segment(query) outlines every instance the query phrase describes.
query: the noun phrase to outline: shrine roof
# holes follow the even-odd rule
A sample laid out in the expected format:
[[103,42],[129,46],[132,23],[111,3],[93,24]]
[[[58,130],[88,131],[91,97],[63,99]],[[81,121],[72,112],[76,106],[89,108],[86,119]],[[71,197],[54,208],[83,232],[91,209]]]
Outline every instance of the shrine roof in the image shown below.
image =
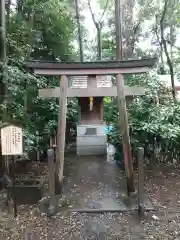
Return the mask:
[[92,69],[90,70],[97,69],[106,69],[129,68],[138,68],[143,67],[152,68],[156,62],[158,58],[142,58],[142,59],[117,61],[106,61],[86,62],[61,62],[53,61],[53,62],[38,60],[28,61],[26,64],[27,67],[33,69],[43,69],[64,70],[62,69],[71,70],[77,70]]

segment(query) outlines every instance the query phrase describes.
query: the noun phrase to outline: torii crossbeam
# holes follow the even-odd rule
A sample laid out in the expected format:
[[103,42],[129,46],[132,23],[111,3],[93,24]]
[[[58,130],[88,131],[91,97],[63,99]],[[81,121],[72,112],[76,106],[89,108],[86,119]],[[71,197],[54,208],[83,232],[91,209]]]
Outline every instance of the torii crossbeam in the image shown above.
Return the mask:
[[[96,97],[102,97],[106,96],[108,97],[112,96],[116,97],[117,95],[117,87],[102,87],[100,88],[67,88],[67,97],[91,97],[89,96]],[[60,96],[60,88],[58,87],[54,88],[39,89],[39,97],[46,98],[59,98]],[[144,95],[145,93],[145,91],[143,87],[132,86],[134,87],[125,86],[124,91],[126,96]]]
[[[133,87],[124,86],[124,74],[135,74],[146,73],[152,68],[156,61],[156,58],[149,59],[134,60],[120,61],[113,61],[109,62],[105,61],[95,62],[88,62],[80,63],[76,62],[68,63],[51,62],[39,61],[31,61],[27,63],[27,66],[32,69],[33,69],[35,74],[47,76],[54,76],[61,75],[60,86],[53,89],[43,89],[39,90],[39,97],[58,97],[60,101],[59,118],[57,141],[57,147],[56,172],[59,176],[60,183],[63,178],[64,154],[65,137],[66,119],[66,103],[67,97],[90,97],[96,96],[100,97],[109,96],[117,96],[119,103],[119,111],[122,115],[121,124],[123,126],[124,117],[126,113],[126,109],[124,103],[125,96],[136,95],[144,95],[145,92],[143,88],[137,86]],[[94,80],[96,75],[115,75],[117,80],[117,87],[99,88],[94,87],[79,89],[81,88],[75,89],[68,88],[68,81],[67,76],[82,76],[80,75],[94,76]],[[124,158],[125,168],[126,170],[127,182],[129,189],[132,189],[133,179],[134,179],[133,175],[132,158],[130,148],[129,133],[122,128],[122,134]]]

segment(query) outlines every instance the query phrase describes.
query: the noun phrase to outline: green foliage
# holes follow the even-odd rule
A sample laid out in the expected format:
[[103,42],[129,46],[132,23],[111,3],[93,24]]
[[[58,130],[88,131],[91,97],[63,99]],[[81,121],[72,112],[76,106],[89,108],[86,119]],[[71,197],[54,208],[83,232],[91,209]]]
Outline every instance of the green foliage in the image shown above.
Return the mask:
[[109,97],[105,97],[104,100],[104,118],[105,122],[109,125],[114,123],[116,121],[118,114],[118,109],[116,101],[116,99],[113,99]]
[[[24,141],[29,145],[24,148],[27,149],[30,144],[35,146],[35,140],[37,133],[41,133],[41,138],[43,135],[43,133],[46,134],[45,129],[49,129],[48,135],[50,135],[57,126],[57,120],[58,106],[55,101],[42,100],[37,96],[39,88],[46,87],[47,85],[47,79],[43,78],[37,78],[28,72],[24,72],[17,67],[9,66],[5,69],[4,82],[7,83],[8,89],[6,101],[1,104],[0,107],[1,114],[0,115],[2,120],[7,121],[12,121],[19,122],[22,126],[25,131],[25,135],[27,139]],[[26,84],[29,87],[26,90]]]
[[10,57],[20,60],[22,57],[22,61],[30,56],[36,59],[49,59],[53,60],[57,59],[64,60],[68,60],[71,50],[72,46],[70,44],[73,32],[73,21],[68,11],[66,6],[61,1],[53,0],[47,1],[41,0],[36,1],[29,1],[24,3],[23,7],[23,11],[18,12],[12,12],[9,23],[8,28],[8,53]]
[[[57,123],[59,107],[58,101],[54,99],[42,99],[38,98],[38,89],[46,87],[54,87],[59,85],[59,78],[55,77],[38,77],[31,73],[24,67],[23,63],[29,59],[34,59],[57,60],[64,61],[77,59],[77,50],[73,48],[72,44],[77,36],[77,30],[75,27],[74,9],[72,9],[72,0],[39,0],[35,1],[29,0],[27,1],[17,1],[17,8],[7,7],[10,2],[6,5],[7,39],[7,47],[8,65],[4,71],[4,83],[8,88],[6,100],[2,104],[2,95],[0,101],[0,121],[5,120],[16,120],[23,126],[25,137],[25,151],[27,152],[37,148],[45,149],[48,143],[49,136],[54,134],[57,129]],[[128,115],[132,147],[134,149],[141,145],[147,148],[147,142],[153,143],[155,138],[168,147],[168,151],[179,147],[180,141],[180,130],[179,126],[180,114],[180,105],[173,102],[168,92],[163,83],[160,83],[156,73],[152,76],[146,75],[125,77],[126,83],[130,86],[137,85],[144,86],[146,90],[146,95],[142,97],[135,97],[132,101],[127,99]],[[131,16],[132,10],[130,5],[126,6],[123,12],[123,18],[126,23],[123,29],[123,46],[128,45],[128,54],[139,56],[152,56],[162,51],[158,39],[158,35],[160,38],[159,22],[162,12],[163,5],[156,1],[143,0],[137,2],[136,21],[131,21]],[[114,0],[109,2],[105,15],[105,19],[102,31],[102,51],[103,59],[111,59],[115,58],[114,4]],[[114,129],[110,135],[110,141],[122,150],[120,133],[119,128],[119,118],[122,116],[118,114],[117,99],[105,98],[104,106],[105,120],[109,124],[113,125]],[[173,33],[171,37],[175,45],[179,28],[179,3],[175,1],[175,6],[169,6],[165,20],[165,38],[170,39],[169,32],[169,28],[173,26]],[[78,119],[78,104],[76,99],[68,100],[67,127],[67,131],[74,130]],[[89,43],[86,33],[87,27],[81,22],[83,29],[83,43],[86,48],[84,54],[86,58],[90,59],[96,51],[95,45]],[[176,73],[179,69],[179,56],[177,48],[173,53],[174,67]],[[141,42],[150,39],[152,48],[145,51],[141,48]],[[98,1],[100,8],[100,12],[102,12],[106,4],[105,0]],[[149,20],[148,31],[144,30],[144,24]],[[85,7],[81,2],[81,10]],[[157,20],[154,16],[159,14]],[[164,98],[164,93],[169,96]],[[135,7],[132,0],[132,8]],[[127,43],[128,38],[132,41]]]
[[[171,152],[178,151],[180,144],[180,129],[179,125],[180,117],[180,103],[174,103],[168,95],[169,93],[165,87],[163,83],[159,82],[158,76],[154,76],[150,77],[146,76],[136,77],[128,77],[127,82],[129,85],[136,84],[137,80],[142,87],[143,84],[146,88],[146,95],[141,97],[136,97],[131,101],[127,99],[128,117],[132,150],[135,151],[138,146],[142,146],[146,149],[146,153],[148,153],[150,145],[154,143],[154,138],[156,141],[156,145],[163,151],[163,147],[166,146],[166,152]],[[114,144],[120,152],[122,150],[122,145],[120,129],[119,119],[122,115],[118,116],[117,102],[115,100],[109,101],[105,100],[105,120],[110,123],[114,126],[113,130],[110,135],[110,142]]]
[[[36,149],[46,149],[50,136],[55,134],[57,130],[59,106],[58,100],[54,99],[42,99],[38,97],[38,89],[42,88],[59,86],[59,78],[55,77],[38,77],[28,71],[24,66],[24,62],[30,59],[60,60],[62,61],[71,59],[71,52],[73,51],[72,42],[74,27],[74,22],[68,10],[68,6],[67,1],[48,0],[28,1],[20,1],[16,4],[18,8],[8,12],[7,17],[7,49],[8,63],[4,70],[3,81],[6,87],[6,98],[4,102],[0,101],[0,121],[15,121],[22,125],[25,139],[24,143],[25,155],[30,152]],[[77,105],[75,100],[68,102],[68,104],[71,108],[67,114],[67,125],[72,127],[69,122],[75,123],[77,119]]]

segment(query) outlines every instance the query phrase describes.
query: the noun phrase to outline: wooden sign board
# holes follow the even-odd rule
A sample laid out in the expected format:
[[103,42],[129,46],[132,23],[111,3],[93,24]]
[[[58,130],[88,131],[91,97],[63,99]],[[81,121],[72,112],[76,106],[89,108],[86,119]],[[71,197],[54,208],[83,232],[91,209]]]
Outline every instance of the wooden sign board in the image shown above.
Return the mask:
[[8,125],[8,126],[1,128],[1,141],[2,155],[22,155],[23,153],[23,139],[22,128],[12,125]]

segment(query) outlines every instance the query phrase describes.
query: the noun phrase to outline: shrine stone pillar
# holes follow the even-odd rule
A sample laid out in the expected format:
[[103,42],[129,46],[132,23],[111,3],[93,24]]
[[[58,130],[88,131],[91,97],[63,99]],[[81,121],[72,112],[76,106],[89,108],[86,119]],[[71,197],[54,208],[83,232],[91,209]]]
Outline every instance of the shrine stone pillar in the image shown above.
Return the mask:
[[92,124],[94,125],[86,124],[79,124],[81,125],[77,125],[77,136],[76,140],[77,148],[77,155],[105,155],[106,153],[106,149],[107,137],[105,133],[105,128],[104,124]]

